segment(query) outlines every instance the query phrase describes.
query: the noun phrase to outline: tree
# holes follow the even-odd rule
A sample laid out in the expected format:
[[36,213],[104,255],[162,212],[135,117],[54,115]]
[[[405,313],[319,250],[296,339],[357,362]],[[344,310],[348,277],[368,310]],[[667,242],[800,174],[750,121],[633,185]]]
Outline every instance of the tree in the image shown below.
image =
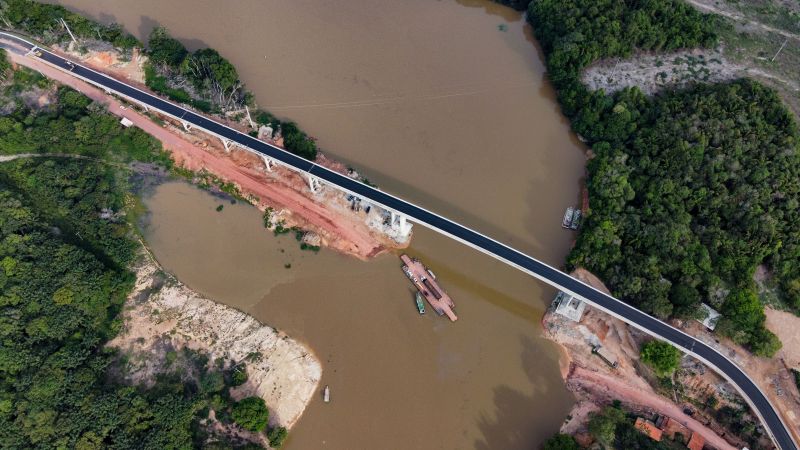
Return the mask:
[[176,68],[180,66],[188,54],[188,52],[181,42],[171,37],[166,29],[162,27],[156,27],[151,31],[148,41],[148,47],[150,60],[154,63],[159,64],[164,64]]
[[7,57],[7,53],[5,49],[0,49],[0,81],[5,81],[9,72],[11,68],[11,64]]
[[269,412],[263,399],[259,397],[248,397],[232,405],[231,416],[236,423],[246,429],[255,432],[263,431],[267,427],[269,416]]
[[276,448],[280,448],[287,437],[288,437],[288,433],[285,427],[279,426],[269,430],[267,437],[271,447]]
[[677,368],[680,362],[681,355],[680,351],[667,342],[656,340],[652,340],[647,342],[641,347],[640,354],[642,361],[649,365],[654,370],[656,374],[662,377],[670,376]]
[[573,436],[559,433],[551,437],[545,442],[543,446],[543,450],[579,450],[580,446],[578,445]]
[[[800,306],[800,134],[795,119],[774,91],[748,79],[718,84],[702,84],[647,97],[637,88],[624,89],[613,94],[589,90],[580,78],[586,66],[602,58],[627,58],[635,49],[656,51],[712,46],[727,25],[716,16],[701,14],[680,0],[621,2],[614,0],[540,0],[530,3],[527,16],[546,55],[549,76],[556,88],[563,112],[571,118],[572,128],[588,142],[595,156],[589,160],[587,186],[592,209],[568,258],[568,268],[584,267],[601,277],[617,297],[663,320],[670,317],[694,318],[711,293],[733,285],[736,291],[747,290],[756,265],[770,264],[789,302]],[[762,355],[772,354],[779,345],[777,339],[763,328],[761,305],[737,291],[717,329]]]
[[604,446],[611,447],[614,441],[617,425],[624,421],[625,415],[622,410],[614,407],[606,407],[601,411],[592,415],[588,425],[589,432]]
[[235,67],[215,50],[210,48],[204,48],[196,51],[183,60],[181,70],[194,84],[199,89],[204,89],[212,95],[216,103],[222,106],[229,106],[240,100],[244,94],[243,87]]

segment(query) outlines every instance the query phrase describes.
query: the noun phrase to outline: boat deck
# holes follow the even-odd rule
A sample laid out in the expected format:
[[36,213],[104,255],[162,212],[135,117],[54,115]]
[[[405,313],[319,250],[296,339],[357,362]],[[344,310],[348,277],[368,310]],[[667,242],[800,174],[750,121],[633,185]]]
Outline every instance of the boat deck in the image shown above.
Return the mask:
[[456,321],[457,317],[453,310],[455,304],[449,296],[428,273],[425,266],[420,261],[411,258],[404,254],[401,259],[407,268],[406,274],[425,299],[438,314],[445,315],[452,321]]

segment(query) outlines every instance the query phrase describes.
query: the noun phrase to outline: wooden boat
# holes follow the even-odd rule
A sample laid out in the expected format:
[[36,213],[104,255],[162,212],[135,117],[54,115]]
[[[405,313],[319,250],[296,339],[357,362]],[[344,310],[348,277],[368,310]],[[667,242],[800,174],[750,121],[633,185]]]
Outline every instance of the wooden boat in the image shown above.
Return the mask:
[[421,294],[417,291],[415,294],[415,300],[417,308],[419,312],[419,314],[424,315],[425,313],[425,308],[423,298]]
[[323,399],[325,403],[329,403],[330,401],[330,389],[328,385],[326,385],[323,392]]

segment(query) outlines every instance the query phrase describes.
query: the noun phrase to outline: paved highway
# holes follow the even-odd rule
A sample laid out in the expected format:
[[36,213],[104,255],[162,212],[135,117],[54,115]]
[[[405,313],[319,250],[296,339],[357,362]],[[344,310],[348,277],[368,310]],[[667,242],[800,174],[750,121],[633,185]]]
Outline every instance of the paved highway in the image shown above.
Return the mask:
[[[484,235],[420,207],[289,153],[282,149],[259,140],[98,72],[72,62],[42,48],[39,56],[34,56],[116,94],[126,97],[218,136],[238,144],[246,149],[268,157],[301,172],[305,172],[345,191],[407,216],[410,220],[461,242],[523,271],[561,290],[568,292],[654,336],[668,341],[677,347],[701,360],[732,382],[760,417],[774,441],[782,450],[798,450],[797,446],[783,421],[762,391],[737,365],[709,346],[683,332],[548,265]],[[15,35],[0,32],[3,36],[12,39],[29,49],[35,45]]]

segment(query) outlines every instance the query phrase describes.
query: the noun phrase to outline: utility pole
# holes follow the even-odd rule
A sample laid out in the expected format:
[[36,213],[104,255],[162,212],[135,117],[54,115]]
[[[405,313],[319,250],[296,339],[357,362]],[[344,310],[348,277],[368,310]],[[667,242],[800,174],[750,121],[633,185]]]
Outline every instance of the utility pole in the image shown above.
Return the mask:
[[779,49],[773,57],[772,56],[771,62],[773,62],[786,45],[788,42],[788,38],[787,38]]
[[59,18],[61,23],[64,27],[71,37],[71,38],[77,45],[77,40],[71,31],[67,24],[63,18]]

